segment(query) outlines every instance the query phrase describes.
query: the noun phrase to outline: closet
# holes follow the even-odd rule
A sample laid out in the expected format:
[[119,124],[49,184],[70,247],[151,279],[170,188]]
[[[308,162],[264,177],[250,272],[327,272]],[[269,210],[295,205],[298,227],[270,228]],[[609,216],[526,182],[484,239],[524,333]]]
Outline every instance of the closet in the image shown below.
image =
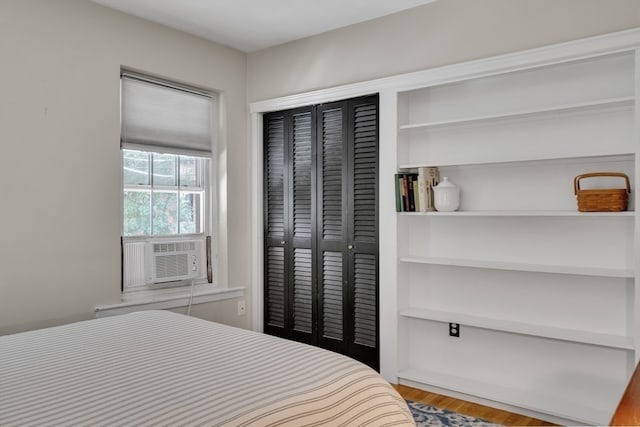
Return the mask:
[[378,95],[372,95],[342,101],[269,113],[263,115],[264,161],[264,328],[266,333],[315,345],[347,355],[379,369],[378,276]]

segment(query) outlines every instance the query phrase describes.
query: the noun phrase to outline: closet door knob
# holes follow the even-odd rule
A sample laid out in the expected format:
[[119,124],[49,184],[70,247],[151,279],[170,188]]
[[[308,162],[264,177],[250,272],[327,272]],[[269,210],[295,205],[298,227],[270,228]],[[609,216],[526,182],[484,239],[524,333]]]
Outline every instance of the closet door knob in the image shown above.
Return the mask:
[[350,244],[350,245],[347,246],[348,249],[351,250],[355,247],[354,246]]
[[279,243],[282,245],[286,245],[286,241],[284,240],[283,240]]

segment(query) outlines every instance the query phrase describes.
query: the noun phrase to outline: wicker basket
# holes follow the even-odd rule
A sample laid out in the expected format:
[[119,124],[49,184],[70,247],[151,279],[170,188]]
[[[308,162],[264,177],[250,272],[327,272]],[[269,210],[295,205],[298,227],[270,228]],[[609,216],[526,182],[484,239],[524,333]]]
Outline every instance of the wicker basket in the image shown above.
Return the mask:
[[[631,190],[628,176],[622,173],[612,172],[596,172],[578,175],[574,179],[574,192],[577,198],[578,211],[585,212],[610,212],[625,211],[627,208],[628,198],[628,194]],[[580,190],[580,180],[588,177],[620,177],[625,179],[626,183],[626,188],[614,189],[590,189]]]

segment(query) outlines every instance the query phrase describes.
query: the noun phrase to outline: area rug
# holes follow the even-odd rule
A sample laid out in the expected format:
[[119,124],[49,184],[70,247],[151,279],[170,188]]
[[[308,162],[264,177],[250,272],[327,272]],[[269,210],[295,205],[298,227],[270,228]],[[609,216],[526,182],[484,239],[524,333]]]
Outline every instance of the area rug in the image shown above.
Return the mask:
[[411,411],[417,426],[420,427],[434,426],[439,427],[493,427],[500,425],[481,419],[464,415],[450,411],[437,408],[429,405],[407,400],[407,403]]

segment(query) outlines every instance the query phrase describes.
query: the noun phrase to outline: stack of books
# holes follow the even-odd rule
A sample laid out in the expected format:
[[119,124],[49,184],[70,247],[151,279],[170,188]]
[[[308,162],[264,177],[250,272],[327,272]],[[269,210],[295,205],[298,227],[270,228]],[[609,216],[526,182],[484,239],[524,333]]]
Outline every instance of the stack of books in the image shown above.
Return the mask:
[[433,187],[439,183],[439,172],[437,167],[422,167],[418,169],[418,173],[399,173],[395,174],[396,201],[396,212],[428,212],[435,211],[433,199]]

